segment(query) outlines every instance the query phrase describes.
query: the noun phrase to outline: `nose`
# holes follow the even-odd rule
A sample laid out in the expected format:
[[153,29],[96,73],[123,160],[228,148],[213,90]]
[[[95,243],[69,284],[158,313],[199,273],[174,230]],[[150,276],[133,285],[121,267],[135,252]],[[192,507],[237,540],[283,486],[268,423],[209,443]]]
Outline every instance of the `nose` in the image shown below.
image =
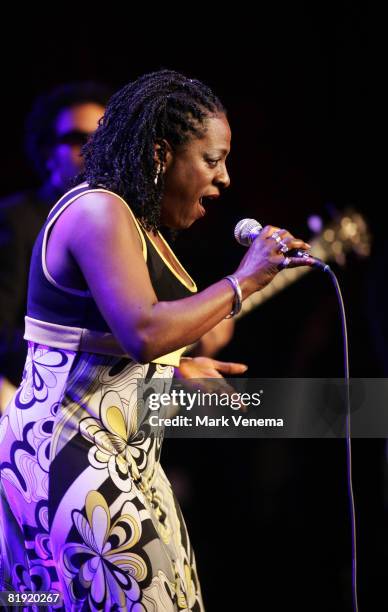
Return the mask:
[[223,164],[220,168],[216,178],[216,183],[224,189],[228,188],[230,185],[230,178],[225,164]]

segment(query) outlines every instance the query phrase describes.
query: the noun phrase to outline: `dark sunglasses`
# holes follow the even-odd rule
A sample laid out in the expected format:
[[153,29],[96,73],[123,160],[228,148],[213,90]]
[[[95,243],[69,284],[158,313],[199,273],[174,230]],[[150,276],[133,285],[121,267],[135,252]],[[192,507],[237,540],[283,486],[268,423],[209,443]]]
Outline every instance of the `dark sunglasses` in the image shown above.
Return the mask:
[[56,144],[77,145],[82,146],[87,143],[89,138],[90,134],[77,130],[73,130],[56,136],[55,141]]

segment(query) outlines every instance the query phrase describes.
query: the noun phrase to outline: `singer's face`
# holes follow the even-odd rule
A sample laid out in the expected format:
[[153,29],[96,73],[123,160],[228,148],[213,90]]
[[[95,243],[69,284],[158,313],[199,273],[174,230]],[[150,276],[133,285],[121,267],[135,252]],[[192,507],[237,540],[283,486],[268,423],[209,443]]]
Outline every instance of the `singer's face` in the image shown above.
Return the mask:
[[226,166],[226,159],[230,150],[231,133],[228,121],[224,114],[209,117],[205,124],[206,131],[201,138],[194,138],[174,151],[167,150],[165,173],[165,188],[162,200],[162,222],[165,226],[176,229],[188,228],[192,223],[206,214],[205,205],[212,199],[219,197],[221,190],[229,186],[230,181]]

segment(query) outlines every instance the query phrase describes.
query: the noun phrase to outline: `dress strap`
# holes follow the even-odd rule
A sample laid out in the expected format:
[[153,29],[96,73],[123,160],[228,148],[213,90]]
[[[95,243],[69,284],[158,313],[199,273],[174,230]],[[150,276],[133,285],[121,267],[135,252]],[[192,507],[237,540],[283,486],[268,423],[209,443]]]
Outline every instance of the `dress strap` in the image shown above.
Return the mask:
[[142,246],[143,257],[147,262],[147,247],[141,227],[134,214],[123,198],[111,191],[101,188],[89,189],[86,183],[73,189],[66,193],[55,205],[51,210],[49,214],[45,229],[42,243],[41,260],[43,272],[48,282],[64,292],[83,297],[91,297],[90,291],[67,287],[57,282],[48,271],[46,259],[47,255],[47,245],[50,232],[59,217],[72,203],[83,195],[89,193],[107,193],[116,197],[123,203],[131,215],[140,238]]

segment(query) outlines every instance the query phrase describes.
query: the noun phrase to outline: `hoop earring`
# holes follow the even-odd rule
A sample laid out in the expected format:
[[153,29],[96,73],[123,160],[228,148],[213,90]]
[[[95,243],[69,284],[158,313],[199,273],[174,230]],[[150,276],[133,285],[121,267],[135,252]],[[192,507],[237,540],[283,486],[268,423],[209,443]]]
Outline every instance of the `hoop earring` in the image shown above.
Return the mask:
[[159,163],[157,167],[156,174],[154,180],[154,184],[157,185],[162,172],[162,165]]

